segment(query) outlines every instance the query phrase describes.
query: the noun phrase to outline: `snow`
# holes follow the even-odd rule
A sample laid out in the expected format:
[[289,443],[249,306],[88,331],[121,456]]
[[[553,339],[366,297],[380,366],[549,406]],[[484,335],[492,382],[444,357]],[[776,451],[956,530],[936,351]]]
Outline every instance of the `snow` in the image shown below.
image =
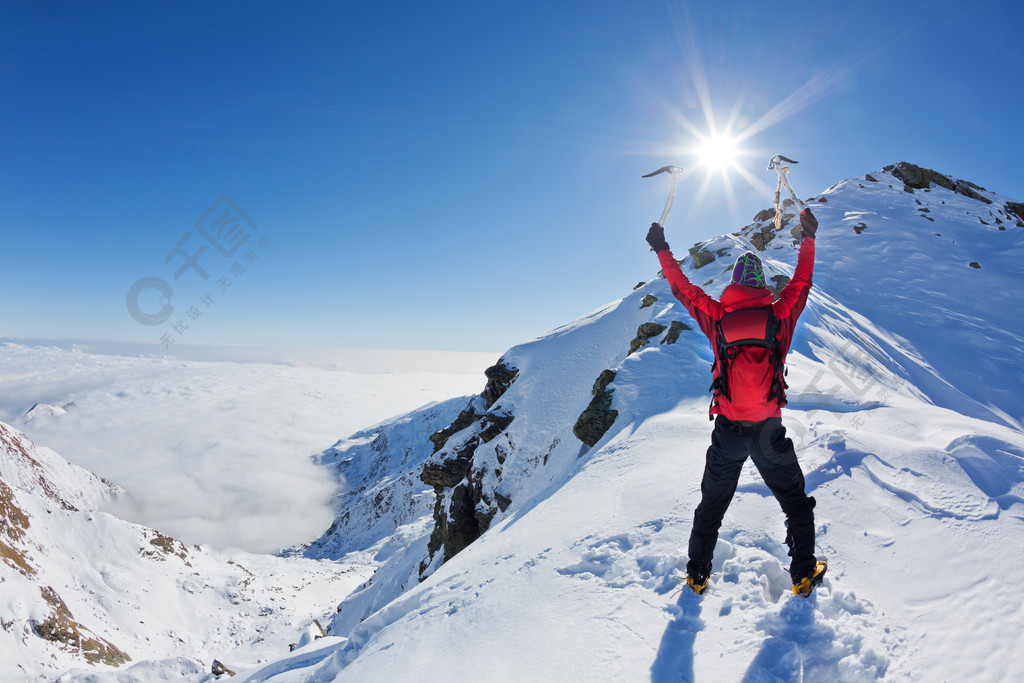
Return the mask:
[[[824,584],[808,601],[791,597],[782,513],[750,465],[725,521],[709,592],[699,599],[680,584],[691,512],[699,500],[699,482],[710,431],[706,416],[709,348],[697,331],[684,332],[674,346],[653,343],[628,357],[625,351],[640,322],[690,321],[659,278],[614,303],[503,355],[521,374],[493,408],[516,416],[504,434],[476,451],[475,464],[491,466],[492,443],[509,449],[500,486],[514,503],[482,537],[428,577],[368,615],[346,600],[331,629],[345,639],[290,681],[425,680],[453,666],[491,680],[1013,680],[1024,676],[1019,558],[1024,542],[1024,436],[1019,429],[1022,379],[1017,350],[1024,329],[1008,300],[1021,274],[1009,266],[1022,248],[1021,230],[1002,213],[1005,231],[993,225],[1003,197],[988,206],[940,188],[909,194],[887,173],[877,185],[857,178],[832,187],[813,208],[821,223],[816,283],[790,358],[791,404],[784,419],[797,446],[817,508],[818,553],[832,564]],[[580,446],[570,429],[604,368],[616,369],[612,407],[620,412],[614,426],[592,450]],[[749,246],[750,229],[702,244],[722,257],[699,271],[684,263],[693,280],[719,294],[733,258]],[[766,260],[772,273],[791,274],[796,255],[791,241],[781,236],[767,246]],[[373,582],[387,583],[390,572],[406,576],[410,566],[378,569]],[[448,440],[453,451],[472,434],[469,430]],[[641,310],[640,300],[652,293],[659,301]],[[932,208],[934,224],[913,207]]]
[[[815,499],[818,554],[831,563],[824,584],[807,600],[791,596],[782,512],[749,463],[722,529],[709,590],[698,598],[682,584],[686,545],[711,428],[707,418],[710,348],[697,329],[684,331],[673,345],[660,336],[634,354],[626,354],[641,322],[691,321],[662,278],[502,356],[520,374],[489,411],[515,417],[497,437],[477,447],[472,462],[484,485],[484,505],[498,492],[512,501],[482,536],[444,564],[426,553],[433,522],[433,492],[415,476],[424,464],[453,454],[480,432],[477,424],[451,436],[437,453],[426,437],[452,420],[471,400],[434,398],[421,408],[394,406],[399,418],[367,420],[315,459],[335,475],[335,525],[299,557],[246,556],[252,594],[236,605],[241,572],[213,550],[189,551],[193,569],[168,556],[157,574],[139,551],[151,532],[103,513],[45,510],[45,499],[19,490],[16,497],[49,541],[45,555],[79,558],[81,583],[57,560],[50,569],[61,586],[106,586],[95,601],[87,592],[61,592],[75,616],[101,636],[147,654],[130,669],[81,671],[64,680],[160,680],[163,676],[211,680],[179,657],[234,664],[241,680],[281,683],[382,680],[431,680],[463,671],[487,681],[558,680],[839,680],[1024,680],[1024,600],[1019,591],[1024,533],[1024,373],[1020,361],[1024,326],[1010,297],[1019,287],[1024,231],[1002,209],[1007,198],[983,191],[991,205],[935,186],[910,193],[888,172],[873,172],[879,183],[857,178],[841,182],[809,203],[820,220],[815,286],[789,355],[790,403],[783,416]],[[590,449],[571,432],[600,372],[614,369],[612,406],[619,414],[610,430]],[[719,258],[697,270],[687,257],[683,271],[714,294],[722,292],[732,262],[760,224],[701,243]],[[1,634],[6,661],[36,671],[51,652],[36,639]],[[785,227],[763,253],[769,274],[791,274],[797,253]],[[31,618],[22,574],[6,572],[0,595],[23,623]],[[146,579],[167,613],[136,627],[129,615],[143,603]],[[52,420],[59,423],[90,410],[78,394],[34,398],[53,405],[74,398],[76,408]],[[96,543],[122,547],[108,574]],[[83,618],[100,603],[113,614],[109,620]],[[315,614],[329,633],[321,639],[309,628]],[[252,617],[269,606],[276,616],[264,622]],[[281,644],[285,634],[300,646],[289,652]]]

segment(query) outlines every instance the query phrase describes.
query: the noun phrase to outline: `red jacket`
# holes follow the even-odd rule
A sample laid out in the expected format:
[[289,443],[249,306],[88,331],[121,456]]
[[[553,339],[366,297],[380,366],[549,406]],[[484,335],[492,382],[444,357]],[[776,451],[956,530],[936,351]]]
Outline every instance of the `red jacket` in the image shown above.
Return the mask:
[[[773,302],[773,293],[769,289],[730,284],[724,290],[720,301],[713,298],[688,280],[669,249],[658,252],[658,257],[674,295],[687,309],[711,342],[712,349],[718,349],[716,322],[726,314],[738,309],[770,306],[779,322],[779,330],[776,337],[784,360],[790,348],[797,319],[804,308],[812,283],[815,245],[813,239],[804,239],[800,246],[797,265],[792,279],[781,292],[778,301]],[[730,363],[729,385],[733,401],[718,395],[711,406],[711,414],[720,414],[731,420],[758,422],[768,418],[781,416],[781,406],[775,400],[769,401],[768,396],[773,371],[768,349],[754,346],[744,346]],[[718,364],[715,365],[715,378],[718,373]]]

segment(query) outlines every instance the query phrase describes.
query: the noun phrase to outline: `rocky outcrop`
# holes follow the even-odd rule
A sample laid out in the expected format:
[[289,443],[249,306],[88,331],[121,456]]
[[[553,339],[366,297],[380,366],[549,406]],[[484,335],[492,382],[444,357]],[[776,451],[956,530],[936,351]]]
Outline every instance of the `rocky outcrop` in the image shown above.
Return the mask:
[[429,559],[419,566],[422,577],[436,554],[441,553],[443,561],[447,562],[486,531],[498,510],[504,510],[512,503],[509,498],[484,491],[484,480],[490,475],[500,482],[503,457],[496,447],[497,468],[493,463],[474,463],[478,447],[492,441],[505,431],[514,420],[514,415],[500,410],[490,410],[516,379],[519,371],[502,361],[484,371],[488,381],[482,394],[483,410],[472,403],[448,426],[429,436],[435,447],[433,456],[423,465],[420,480],[434,489],[433,529],[428,544]]
[[44,619],[32,622],[32,629],[35,634],[45,640],[60,644],[63,648],[80,654],[91,664],[103,663],[115,667],[132,660],[128,655],[107,641],[94,635],[76,621],[65,603],[51,586],[39,587],[43,598],[51,609]]
[[616,372],[607,368],[599,375],[592,389],[593,399],[577,420],[573,428],[574,435],[588,446],[593,447],[603,436],[612,425],[619,414],[616,410],[611,409],[613,389],[607,387],[616,378]]
[[18,506],[12,490],[6,483],[0,480],[0,560],[17,570],[25,576],[30,577],[35,575],[36,571],[29,561],[23,546],[24,535],[30,525],[28,515]]
[[645,308],[650,306],[657,302],[657,298],[652,295],[648,294],[641,300],[641,304],[640,309]]
[[1024,227],[1024,203],[1006,202],[1005,207],[1007,212],[1018,219],[1016,222],[1017,227]]
[[237,674],[218,660],[214,659],[211,668],[211,674],[218,678],[225,675],[232,677]]
[[769,226],[767,229],[762,229],[762,231],[754,233],[750,238],[751,244],[759,251],[764,251],[769,243],[775,238],[775,234]]
[[769,280],[774,284],[770,284],[769,287],[773,292],[776,298],[778,298],[785,287],[791,280],[791,278],[785,275],[774,275]]
[[[490,499],[484,492],[483,483],[488,466],[474,466],[474,455],[478,447],[493,440],[513,422],[514,415],[485,413],[473,428],[475,432],[451,452],[424,465],[421,480],[434,488],[435,502],[433,514],[434,526],[428,545],[430,558],[443,549],[443,561],[447,562],[486,531],[498,509],[498,501]],[[506,500],[503,505],[507,508],[511,501]],[[421,568],[421,573],[427,568],[425,563]]]
[[637,336],[631,341],[629,351],[627,355],[634,353],[650,343],[650,339],[656,337],[666,330],[666,326],[652,322],[648,322],[640,325],[637,331]]
[[487,379],[487,383],[484,390],[481,394],[485,400],[487,408],[490,408],[511,385],[515,380],[518,374],[518,370],[514,368],[510,368],[502,359],[497,364],[486,369],[485,374]]
[[674,344],[678,339],[681,332],[685,330],[689,330],[693,329],[681,321],[675,320],[670,323],[668,331],[661,343],[662,344]]
[[901,162],[884,167],[883,171],[888,172],[904,182],[904,190],[911,193],[916,189],[928,190],[934,184],[987,204],[992,204],[991,200],[979,193],[983,188],[968,181],[952,179],[931,169],[922,167],[906,162]]
[[459,432],[471,425],[474,421],[480,417],[476,412],[472,404],[460,413],[456,420],[444,428],[433,433],[428,438],[434,445],[434,453],[443,448],[449,438],[454,434]]
[[698,269],[715,261],[716,259],[715,255],[710,251],[697,245],[696,245],[688,250],[693,261],[694,267]]

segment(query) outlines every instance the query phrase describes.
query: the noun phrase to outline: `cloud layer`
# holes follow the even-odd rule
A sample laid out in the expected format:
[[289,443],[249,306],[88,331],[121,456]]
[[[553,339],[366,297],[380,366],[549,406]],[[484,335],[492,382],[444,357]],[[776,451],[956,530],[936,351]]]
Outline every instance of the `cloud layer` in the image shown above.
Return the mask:
[[[337,484],[329,473],[313,464],[309,457],[359,429],[431,402],[480,391],[484,383],[482,354],[465,354],[461,372],[449,362],[443,372],[413,371],[372,374],[273,364],[183,361],[175,359],[102,355],[58,348],[4,344],[0,346],[0,418],[72,461],[128,489],[132,496],[112,512],[190,542],[263,553],[315,539],[334,520],[330,502]],[[74,403],[65,414],[23,418],[34,403],[61,404]]]

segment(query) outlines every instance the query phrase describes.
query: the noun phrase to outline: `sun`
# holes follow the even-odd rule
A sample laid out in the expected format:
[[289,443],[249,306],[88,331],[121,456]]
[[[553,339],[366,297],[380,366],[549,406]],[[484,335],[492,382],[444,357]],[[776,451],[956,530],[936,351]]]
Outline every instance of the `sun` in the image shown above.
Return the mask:
[[730,135],[716,134],[703,138],[694,150],[700,164],[712,170],[724,171],[734,166],[737,158],[740,154],[737,139]]

